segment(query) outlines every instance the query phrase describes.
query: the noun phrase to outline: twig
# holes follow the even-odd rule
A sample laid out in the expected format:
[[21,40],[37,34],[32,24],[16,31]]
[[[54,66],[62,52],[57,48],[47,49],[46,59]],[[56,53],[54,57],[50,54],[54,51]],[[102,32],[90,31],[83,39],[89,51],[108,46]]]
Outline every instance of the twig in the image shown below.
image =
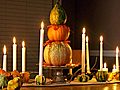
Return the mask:
[[[69,83],[71,82],[73,78],[82,68],[78,69],[71,77]],[[95,67],[97,63],[97,58],[96,56],[95,62],[92,68],[91,69],[92,71],[94,67]]]
[[[73,78],[82,68],[78,69],[71,77],[69,83],[71,82]],[[85,66],[86,66],[86,65],[85,64]]]
[[94,67],[95,67],[97,63],[97,58],[96,56],[95,62],[92,68],[91,69],[92,71]]
[[71,82],[73,78],[82,68],[78,69],[71,77],[69,83]]

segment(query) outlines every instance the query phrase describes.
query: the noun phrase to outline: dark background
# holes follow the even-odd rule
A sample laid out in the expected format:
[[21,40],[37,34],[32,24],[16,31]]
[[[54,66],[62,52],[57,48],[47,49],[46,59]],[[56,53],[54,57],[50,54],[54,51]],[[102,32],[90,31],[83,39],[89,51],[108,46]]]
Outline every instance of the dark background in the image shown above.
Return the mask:
[[71,30],[70,41],[71,39],[71,45],[73,49],[81,49],[81,38],[82,28],[85,27],[87,32],[86,32],[89,37],[90,46],[90,50],[98,50],[99,48],[99,36],[102,35],[103,35],[104,39],[104,49],[107,50],[115,50],[115,49],[118,44],[119,47],[120,42],[119,37],[120,39],[120,4],[120,0],[62,0],[62,4],[64,8],[66,11],[68,18],[67,25],[70,26]]

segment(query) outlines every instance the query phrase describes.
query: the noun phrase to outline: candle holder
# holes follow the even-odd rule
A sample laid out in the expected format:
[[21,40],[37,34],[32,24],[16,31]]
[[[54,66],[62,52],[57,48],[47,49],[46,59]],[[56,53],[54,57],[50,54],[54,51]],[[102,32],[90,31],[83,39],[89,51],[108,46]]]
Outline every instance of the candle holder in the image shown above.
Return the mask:
[[[57,84],[62,83],[67,83],[65,82],[69,79],[64,75],[63,74],[63,70],[69,69],[67,70],[77,67],[75,66],[49,66],[43,65],[44,69],[52,70],[53,71],[52,75],[53,74],[51,78],[53,79],[49,82],[52,83],[59,83]],[[67,79],[67,80],[66,81],[66,79]]]
[[35,80],[36,84],[39,85],[44,85],[46,83],[46,79],[45,76],[41,75],[36,75]]
[[98,72],[96,74],[96,78],[98,82],[106,82],[108,78],[108,72],[106,71],[102,71],[98,70]]
[[88,75],[82,74],[77,76],[78,81],[83,82],[87,82],[90,78]]
[[56,70],[56,72],[54,74],[53,80],[52,83],[66,83],[65,78],[63,75],[63,70],[61,69],[60,69]]

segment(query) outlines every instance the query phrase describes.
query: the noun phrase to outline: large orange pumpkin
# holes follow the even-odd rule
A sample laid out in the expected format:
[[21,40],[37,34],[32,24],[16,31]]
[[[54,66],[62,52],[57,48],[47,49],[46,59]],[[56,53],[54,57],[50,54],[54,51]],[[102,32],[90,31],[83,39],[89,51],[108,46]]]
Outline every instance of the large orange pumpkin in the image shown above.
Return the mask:
[[49,40],[54,41],[60,41],[67,40],[69,38],[70,32],[70,28],[65,25],[50,25],[48,28],[48,36]]
[[69,45],[69,44],[62,42],[53,42],[51,43],[50,43],[45,47],[44,52],[44,59],[46,63],[46,64],[56,66],[61,66],[65,65],[69,63],[72,56],[72,51],[70,46]]

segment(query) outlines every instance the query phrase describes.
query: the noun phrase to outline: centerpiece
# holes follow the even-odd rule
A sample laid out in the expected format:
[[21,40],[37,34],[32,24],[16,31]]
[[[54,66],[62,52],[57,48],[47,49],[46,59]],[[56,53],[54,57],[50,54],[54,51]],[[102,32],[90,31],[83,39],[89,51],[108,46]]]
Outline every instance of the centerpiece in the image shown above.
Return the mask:
[[[72,57],[72,51],[70,45],[68,43],[69,41],[68,40],[70,33],[70,28],[67,26],[65,24],[67,20],[67,16],[65,11],[61,5],[60,6],[60,1],[58,0],[56,4],[54,6],[50,13],[50,24],[52,24],[48,26],[48,30],[47,35],[49,40],[47,42],[46,40],[44,51],[44,55],[45,65],[50,66],[56,66],[58,67],[64,66],[69,63]],[[63,75],[59,68],[59,69],[56,73],[56,75],[53,80],[55,81],[53,82],[60,82],[63,81],[61,82],[65,81],[61,79],[58,80],[59,77],[63,78]],[[36,78],[36,82],[39,82],[40,80],[40,78],[39,80],[37,76]]]

